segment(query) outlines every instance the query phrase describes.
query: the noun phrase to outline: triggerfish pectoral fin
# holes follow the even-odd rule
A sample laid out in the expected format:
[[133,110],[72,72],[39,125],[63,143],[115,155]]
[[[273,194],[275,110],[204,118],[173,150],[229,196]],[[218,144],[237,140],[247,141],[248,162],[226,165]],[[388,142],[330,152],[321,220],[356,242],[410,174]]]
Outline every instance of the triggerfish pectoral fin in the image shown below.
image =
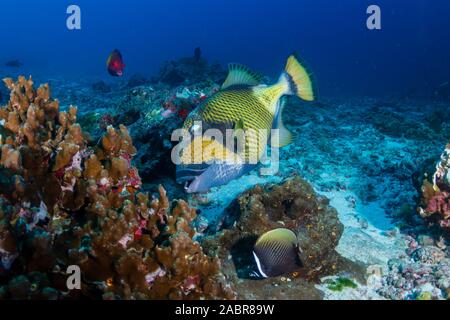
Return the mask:
[[187,186],[186,191],[189,193],[199,193],[208,192],[211,188],[229,183],[231,181],[240,177],[253,170],[258,165],[248,164],[244,164],[218,163],[214,163],[207,168],[202,174],[198,176]]

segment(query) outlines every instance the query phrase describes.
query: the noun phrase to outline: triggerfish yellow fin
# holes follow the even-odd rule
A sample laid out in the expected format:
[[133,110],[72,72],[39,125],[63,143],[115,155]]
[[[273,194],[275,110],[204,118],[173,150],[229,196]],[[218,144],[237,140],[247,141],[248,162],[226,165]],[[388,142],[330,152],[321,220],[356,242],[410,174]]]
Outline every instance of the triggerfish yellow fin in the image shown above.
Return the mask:
[[311,74],[307,70],[297,59],[293,54],[288,59],[285,70],[287,77],[286,77],[289,82],[290,92],[287,94],[296,95],[300,98],[306,101],[314,101],[315,97],[313,85],[311,78]]
[[281,228],[267,232],[258,239],[254,247],[253,253],[260,275],[266,278],[271,277],[275,277],[290,273],[299,270],[302,266],[299,256],[298,241],[296,235],[292,230]]
[[274,127],[275,131],[273,131],[274,135],[270,140],[270,145],[276,148],[280,148],[290,145],[295,138],[295,135],[288,130],[285,126],[283,122],[282,114],[287,103],[287,97],[281,97],[280,101]]
[[296,96],[306,101],[314,101],[315,99],[314,88],[311,76],[306,69],[297,59],[293,54],[288,59],[284,72],[281,75],[278,82],[271,86],[258,86],[253,88],[253,92],[263,105],[276,117],[280,100],[284,96]]
[[263,82],[263,76],[252,71],[247,67],[243,65],[239,64],[229,64],[229,73],[227,78],[222,86],[222,90],[235,86],[243,85],[248,86],[257,86]]

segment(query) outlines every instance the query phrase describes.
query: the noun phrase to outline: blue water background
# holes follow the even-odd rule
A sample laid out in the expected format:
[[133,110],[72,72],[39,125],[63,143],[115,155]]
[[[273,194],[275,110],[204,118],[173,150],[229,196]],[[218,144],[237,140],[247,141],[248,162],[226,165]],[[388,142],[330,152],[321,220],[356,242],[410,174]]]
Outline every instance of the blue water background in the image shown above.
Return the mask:
[[[127,77],[137,72],[147,76],[155,75],[163,61],[191,55],[195,47],[200,46],[205,57],[225,65],[229,62],[241,62],[276,79],[282,69],[288,54],[297,50],[314,73],[322,96],[354,96],[369,95],[388,96],[393,94],[428,93],[450,79],[450,0],[339,0],[130,0],[126,1],[112,0],[23,0],[19,1],[2,1],[0,8],[0,76],[24,73],[40,78],[60,76],[70,79],[106,77],[105,60],[112,49],[119,48],[125,57]],[[82,31],[69,31],[66,27],[66,7],[71,4],[80,5],[82,12]],[[366,10],[369,4],[378,4],[382,10],[382,31],[369,31],[366,27]],[[3,62],[17,58],[24,62],[23,68],[15,71],[5,67]]]

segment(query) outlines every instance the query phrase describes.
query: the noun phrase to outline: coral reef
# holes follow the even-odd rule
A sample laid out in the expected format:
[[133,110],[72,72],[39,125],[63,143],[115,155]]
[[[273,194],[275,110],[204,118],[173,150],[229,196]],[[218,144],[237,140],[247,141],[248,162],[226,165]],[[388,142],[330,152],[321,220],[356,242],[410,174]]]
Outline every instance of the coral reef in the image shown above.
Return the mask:
[[[135,88],[120,101],[114,112],[117,123],[126,123],[138,151],[135,161],[144,183],[153,183],[159,179],[173,176],[175,169],[170,161],[173,145],[171,137],[174,130],[180,128],[187,115],[202,101],[217,90],[217,85],[198,84],[194,86],[170,89],[163,87],[157,88],[146,86]],[[166,185],[168,181],[163,181]]]
[[[433,130],[427,120],[438,111],[449,107],[445,104],[393,99],[392,102],[367,99],[324,99],[312,108],[302,108],[302,113],[298,112],[299,105],[293,102],[288,105],[285,112],[296,115],[286,119],[287,124],[298,137],[294,144],[281,153],[281,167],[284,177],[294,171],[309,181],[313,182],[314,186],[333,200],[331,194],[338,194],[350,199],[358,212],[367,211],[366,220],[379,229],[384,229],[390,224],[389,217],[403,229],[413,227],[421,223],[420,217],[416,214],[417,200],[417,188],[423,181],[421,175],[426,164],[435,162],[436,158],[442,151],[442,144],[449,139],[450,127],[448,123],[439,124],[439,130]],[[378,206],[379,214],[369,213],[369,207]],[[386,127],[395,128],[391,130]]]
[[343,231],[343,225],[339,222],[336,211],[328,206],[327,199],[318,197],[310,185],[298,176],[279,185],[269,186],[257,186],[239,197],[238,202],[239,208],[237,222],[227,221],[221,228],[225,228],[229,225],[234,225],[233,229],[224,229],[220,247],[231,250],[230,245],[236,246],[236,242],[254,238],[276,228],[285,228],[293,230],[298,236],[302,256],[301,260],[304,267],[301,273],[308,278],[314,278],[323,273],[332,272],[336,265],[337,255],[334,250],[338,243]]
[[134,76],[127,82],[111,84],[104,83],[113,90],[107,94],[92,90],[92,82],[82,83],[70,86],[59,80],[53,80],[57,94],[66,104],[72,101],[78,105],[78,121],[87,135],[89,141],[98,141],[108,125],[116,126],[120,124],[126,125],[138,151],[134,159],[135,164],[138,168],[146,190],[156,188],[158,184],[163,183],[171,196],[179,197],[183,194],[183,190],[172,179],[174,168],[169,161],[172,147],[171,137],[173,130],[180,128],[184,120],[193,109],[206,98],[216,92],[220,86],[210,81],[204,81],[190,85],[174,87],[159,82],[151,84],[140,76]]
[[[448,236],[446,212],[448,184],[445,179],[447,150],[436,169],[437,160],[450,134],[447,87],[433,101],[394,97],[382,100],[366,98],[326,98],[308,108],[292,99],[286,107],[286,124],[297,135],[292,145],[280,151],[280,172],[274,177],[259,176],[256,171],[210,193],[189,198],[189,206],[181,201],[173,202],[156,223],[147,221],[148,227],[135,227],[143,221],[139,216],[135,219],[124,209],[139,206],[139,192],[158,190],[159,183],[164,185],[168,195],[145,195],[148,208],[158,207],[157,202],[186,197],[182,188],[173,181],[174,168],[169,160],[171,148],[170,135],[196,105],[216,91],[225,75],[221,69],[211,66],[204,68],[201,54],[166,64],[159,75],[149,81],[140,76],[114,82],[104,82],[111,92],[95,91],[92,84],[98,82],[97,78],[69,81],[62,77],[50,79],[53,95],[61,100],[59,109],[52,107],[53,100],[26,96],[28,83],[21,89],[26,97],[13,96],[14,105],[34,104],[30,112],[8,106],[1,109],[0,126],[0,298],[54,299],[83,297],[124,298],[158,297],[161,284],[180,282],[188,298],[202,298],[199,287],[210,286],[203,278],[186,274],[174,276],[175,270],[164,270],[165,257],[157,255],[157,248],[176,250],[169,240],[179,238],[196,248],[198,240],[206,253],[200,259],[218,256],[222,272],[241,299],[301,299],[440,299],[446,297],[444,278],[448,276],[448,250],[439,235]],[[323,238],[320,245],[333,247],[329,256],[324,252],[328,267],[316,273],[305,268],[298,273],[270,279],[258,280],[249,277],[253,260],[245,256],[252,248],[252,239],[268,228],[294,224],[291,218],[282,219],[280,223],[263,219],[245,219],[252,201],[269,213],[277,199],[269,195],[275,187],[267,183],[278,183],[293,175],[301,175],[338,210],[340,222],[346,226],[337,246]],[[68,292],[65,285],[67,265],[78,263],[102,271],[83,279],[83,292]],[[113,134],[123,137],[119,124],[125,124],[135,149],[119,155],[105,151],[102,138],[113,133],[109,126],[117,127]],[[185,207],[179,221],[192,221],[195,228],[186,229],[182,222],[178,233],[168,221],[177,206]],[[153,285],[151,291],[141,290],[143,270],[136,278],[128,273],[127,268],[139,268],[147,265],[146,281]],[[117,223],[120,236],[115,237],[108,231],[111,225],[109,213],[130,222],[130,228]],[[359,287],[333,291],[327,288],[341,278],[353,281]],[[369,279],[359,279],[361,270],[338,255],[370,266]],[[99,200],[107,215],[100,217],[92,203]],[[124,259],[135,252],[129,266],[111,262]],[[417,239],[419,246],[404,253],[412,238]],[[61,109],[68,119],[65,130],[59,120]],[[180,291],[173,290],[160,295],[180,297]],[[10,94],[0,86],[4,105]],[[420,212],[425,219],[416,212],[419,190],[421,197]],[[139,263],[136,252],[145,253],[144,264]],[[265,186],[256,188],[263,194],[250,194],[257,183]],[[281,200],[284,211],[289,212],[288,201]],[[175,70],[175,77],[183,78],[171,82],[170,73]],[[190,208],[194,206],[199,214],[195,219]],[[49,111],[42,122],[42,107]],[[108,244],[115,241],[121,244],[118,249]],[[150,261],[157,261],[161,270],[154,268]],[[147,248],[148,235],[155,244]],[[237,195],[241,195],[239,200],[228,206]],[[227,288],[219,271],[216,275]],[[429,231],[430,237],[416,235]],[[78,106],[77,112],[70,106],[71,102]],[[83,130],[76,133],[77,122]],[[8,116],[14,110],[19,117]],[[424,184],[423,172],[429,173]],[[242,221],[244,233],[238,231]],[[117,282],[124,276],[124,285]],[[186,288],[198,286],[191,292]],[[93,176],[101,168],[100,176]]]
[[438,246],[427,244],[421,244],[413,238],[409,236],[408,241],[408,248],[404,256],[389,261],[388,265],[389,269],[386,275],[383,276],[378,291],[381,295],[389,299],[400,300],[419,300],[448,299],[450,296],[450,260],[449,249],[442,243]]
[[95,92],[102,93],[108,93],[112,90],[110,86],[108,85],[103,81],[97,81],[99,82],[95,82],[92,86],[92,90]]
[[149,80],[142,75],[140,74],[133,74],[128,81],[127,86],[127,88],[132,88],[146,85],[147,83],[148,85]]
[[[397,111],[398,107],[396,104],[376,103],[367,118],[373,123],[374,127],[382,133],[394,137],[404,137],[408,139],[427,139],[431,134],[430,129],[425,124],[420,122],[418,123],[409,119],[404,119],[401,114]],[[391,108],[386,108],[387,106]],[[389,121],[385,120],[389,119]]]
[[[192,239],[196,231],[190,225],[197,214],[184,201],[170,202],[161,186],[158,198],[139,192],[142,184],[138,171],[131,163],[137,151],[125,125],[116,130],[110,125],[98,144],[90,147],[77,120],[77,108],[71,107],[68,112],[60,112],[58,101],[51,99],[48,84],[34,89],[32,79],[19,78],[17,82],[6,78],[5,83],[11,91],[10,100],[6,107],[0,109],[0,118],[7,133],[2,138],[0,165],[6,170],[13,191],[0,194],[0,298],[32,299],[37,298],[58,299],[86,297],[97,299],[207,299],[234,298],[235,294],[220,271],[220,261],[204,253],[200,244]],[[77,265],[81,268],[83,283],[81,291],[67,291],[65,270],[71,265]]]
[[421,206],[419,210],[420,215],[432,223],[439,225],[447,236],[450,234],[450,144],[448,144],[444,152],[441,156],[441,158],[432,177],[432,181],[425,180],[422,187],[422,197]]
[[223,83],[226,77],[226,73],[222,68],[220,64],[216,63],[211,65],[208,61],[200,56],[195,52],[193,56],[182,58],[176,61],[168,61],[164,63],[157,77],[153,78],[153,82],[161,82],[171,86],[190,85],[201,82],[206,80],[215,83]]
[[435,92],[435,97],[444,101],[450,102],[450,84],[449,82],[445,82],[438,87]]

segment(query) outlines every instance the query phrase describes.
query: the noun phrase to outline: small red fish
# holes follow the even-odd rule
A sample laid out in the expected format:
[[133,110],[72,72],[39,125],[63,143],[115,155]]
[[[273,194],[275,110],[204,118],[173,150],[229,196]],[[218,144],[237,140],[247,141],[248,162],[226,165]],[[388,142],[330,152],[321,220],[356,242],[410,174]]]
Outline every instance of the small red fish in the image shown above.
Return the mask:
[[115,49],[110,55],[107,61],[107,66],[109,74],[116,77],[120,77],[123,76],[123,71],[125,67],[122,56],[119,50]]
[[186,109],[181,109],[178,113],[179,117],[184,120],[186,119],[190,112]]

